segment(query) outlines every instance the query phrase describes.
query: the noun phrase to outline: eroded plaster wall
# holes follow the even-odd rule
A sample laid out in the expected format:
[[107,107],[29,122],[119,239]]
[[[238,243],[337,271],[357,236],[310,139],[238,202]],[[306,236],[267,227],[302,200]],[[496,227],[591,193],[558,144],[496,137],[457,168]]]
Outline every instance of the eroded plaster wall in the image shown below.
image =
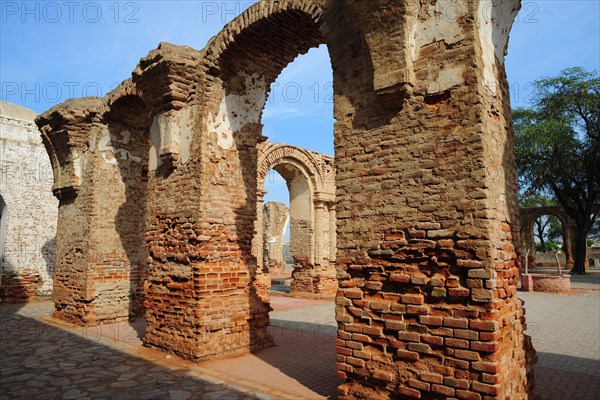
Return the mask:
[[34,122],[36,114],[32,111],[10,103],[0,102],[0,193],[2,206],[2,214],[0,222],[1,260],[0,301],[17,302],[31,300],[37,297],[48,297],[52,295],[54,270],[56,226],[57,222],[58,204],[51,191],[53,176],[49,158]]

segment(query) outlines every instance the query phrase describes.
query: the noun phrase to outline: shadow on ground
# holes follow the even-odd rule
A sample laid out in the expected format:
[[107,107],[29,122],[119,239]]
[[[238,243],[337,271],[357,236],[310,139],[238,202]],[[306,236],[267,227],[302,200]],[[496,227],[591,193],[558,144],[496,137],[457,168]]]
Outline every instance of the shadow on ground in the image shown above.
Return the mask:
[[99,398],[122,399],[232,399],[255,398],[246,394],[224,386],[212,384],[200,378],[188,375],[185,369],[173,370],[124,353],[99,342],[95,336],[95,329],[89,328],[87,337],[81,337],[72,331],[62,329],[19,315],[20,305],[0,304],[0,392],[3,398],[18,399],[82,399]]
[[[536,385],[534,390],[534,394],[538,395],[540,400],[560,400],[564,399],[583,400],[597,400],[600,393],[600,362],[598,358],[600,354],[589,355],[597,359],[587,359],[559,354],[541,352],[538,353],[539,361],[535,368],[535,373]],[[587,373],[583,373],[579,370],[582,365],[589,367]]]
[[316,393],[327,398],[333,399],[337,398],[337,388],[343,381],[337,377],[335,345],[337,334],[337,327],[311,323],[271,319],[270,332],[276,343],[275,347],[269,348],[255,354],[260,359],[279,370],[287,376],[296,380],[301,384]]

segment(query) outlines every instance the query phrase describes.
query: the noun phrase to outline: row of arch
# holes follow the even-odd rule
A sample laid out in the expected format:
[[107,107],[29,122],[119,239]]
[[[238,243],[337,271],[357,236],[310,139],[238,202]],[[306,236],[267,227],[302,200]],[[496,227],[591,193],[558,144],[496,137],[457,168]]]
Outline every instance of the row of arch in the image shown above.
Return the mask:
[[283,177],[287,184],[290,196],[290,253],[295,261],[292,286],[292,291],[332,295],[337,292],[336,270],[334,266],[336,253],[335,210],[335,184],[333,158],[328,156],[285,144],[264,142],[259,147],[258,164],[257,221],[256,226],[257,231],[253,245],[253,252],[258,261],[258,270],[267,271],[267,267],[264,263],[265,257],[263,253],[263,212],[264,184],[269,170],[275,170]]
[[[518,267],[510,230],[518,215],[506,85],[503,63],[510,27],[519,7],[516,0],[493,2],[492,24],[480,13],[486,2],[472,2],[450,21],[439,19],[429,3],[350,2],[333,0],[261,0],[230,23],[199,53],[187,47],[162,44],[139,63],[132,78],[104,99],[77,99],[54,108],[37,119],[55,169],[55,192],[60,199],[57,269],[63,272],[55,287],[56,316],[82,323],[100,323],[129,316],[143,306],[147,325],[144,343],[196,360],[255,351],[274,343],[269,333],[269,305],[264,289],[257,238],[261,146],[266,146],[260,119],[269,88],[282,69],[298,55],[326,42],[334,70],[335,200],[336,238],[336,279],[341,283],[336,299],[339,342],[338,372],[347,382],[340,387],[340,397],[382,397],[414,391],[407,382],[431,370],[446,371],[444,350],[434,346],[419,356],[424,362],[418,365],[402,351],[409,343],[399,334],[404,323],[414,326],[418,341],[430,329],[423,315],[435,308],[462,315],[475,333],[484,325],[472,311],[496,306],[487,324],[497,335],[498,348],[490,353],[479,352],[477,357],[498,367],[498,396],[524,397],[531,389],[531,353],[524,332],[521,304],[515,296]],[[310,161],[302,166],[292,157],[284,163],[271,165],[296,182],[299,199],[314,191],[309,211],[299,212],[318,234],[333,214]],[[372,358],[367,369],[345,353],[354,353],[347,341],[356,336],[364,339]],[[308,260],[330,268],[331,255],[312,250],[301,253]],[[486,379],[465,369],[464,373],[481,383]],[[501,171],[493,177],[488,172],[499,165]],[[417,305],[420,313],[402,312]],[[464,285],[479,279],[476,289]],[[141,248],[148,248],[147,258],[142,259]]]

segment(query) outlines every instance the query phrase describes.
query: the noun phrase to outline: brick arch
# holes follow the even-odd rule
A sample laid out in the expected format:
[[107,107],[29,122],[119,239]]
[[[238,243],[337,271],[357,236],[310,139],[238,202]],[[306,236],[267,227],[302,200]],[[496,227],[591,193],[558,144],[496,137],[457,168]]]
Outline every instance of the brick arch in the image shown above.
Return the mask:
[[545,207],[527,208],[521,209],[521,217],[524,228],[533,227],[534,222],[540,217],[546,215],[551,215],[556,217],[560,220],[562,224],[567,225],[569,217],[568,216],[562,207],[558,206],[552,207]]
[[228,137],[225,146],[231,147],[232,135],[243,130],[251,129],[255,133],[260,133],[262,114],[271,85],[284,68],[298,56],[306,53],[311,49],[325,43],[321,28],[320,19],[323,13],[322,1],[294,0],[285,0],[280,2],[266,1],[258,2],[224,27],[222,31],[210,41],[203,51],[199,65],[200,81],[198,88],[203,97],[210,93],[210,97],[205,97],[207,109],[207,129],[221,135],[224,128]]
[[564,246],[567,266],[572,266],[574,262],[575,234],[574,236],[575,222],[567,214],[565,210],[560,206],[525,208],[520,209],[521,222],[522,254],[525,258],[525,254],[529,254],[527,258],[530,266],[535,265],[534,226],[536,220],[540,217],[546,215],[553,215],[561,221]]
[[[203,51],[204,55],[200,64],[200,69],[210,75],[222,77],[233,71],[226,70],[234,63],[239,67],[244,66],[256,68],[268,69],[266,65],[261,66],[259,61],[247,60],[251,57],[234,60],[243,46],[253,42],[257,46],[249,50],[253,56],[267,56],[274,62],[270,66],[274,79],[285,66],[300,54],[304,54],[311,48],[323,44],[324,40],[319,30],[319,23],[323,13],[323,0],[296,0],[268,1],[262,0],[250,7],[223,28],[221,32],[211,39]],[[278,43],[279,49],[273,49],[273,41],[266,40],[266,33],[275,34],[275,38],[286,38]],[[279,52],[280,57],[271,57],[275,52]],[[299,28],[298,22],[305,25]],[[262,36],[255,35],[262,32]],[[307,27],[311,29],[301,29]],[[264,43],[255,43],[259,41]]]
[[302,172],[311,183],[313,193],[323,190],[323,178],[318,161],[307,151],[301,148],[285,144],[278,143],[268,144],[268,147],[260,152],[258,164],[257,179],[258,187],[262,189],[269,171],[279,165],[286,164],[292,165]]
[[150,111],[151,109],[147,106],[147,102],[144,98],[143,94],[133,82],[132,79],[127,79],[120,84],[114,89],[103,97],[103,101],[106,107],[110,107],[124,98],[130,96],[134,96],[140,99],[144,103],[144,107]]

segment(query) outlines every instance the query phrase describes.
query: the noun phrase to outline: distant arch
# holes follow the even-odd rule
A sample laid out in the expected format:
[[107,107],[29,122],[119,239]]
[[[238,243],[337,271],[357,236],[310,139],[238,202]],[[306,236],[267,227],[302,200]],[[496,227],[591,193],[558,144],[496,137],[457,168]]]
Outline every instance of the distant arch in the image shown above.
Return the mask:
[[542,216],[546,215],[550,215],[559,219],[562,225],[563,241],[567,265],[570,268],[574,262],[574,252],[575,246],[574,241],[576,237],[575,232],[576,227],[573,219],[567,215],[566,211],[560,206],[550,206],[546,207],[520,208],[521,220],[521,233],[523,249],[522,254],[524,258],[527,253],[528,262],[530,266],[535,266],[535,256],[534,225],[536,220]]

